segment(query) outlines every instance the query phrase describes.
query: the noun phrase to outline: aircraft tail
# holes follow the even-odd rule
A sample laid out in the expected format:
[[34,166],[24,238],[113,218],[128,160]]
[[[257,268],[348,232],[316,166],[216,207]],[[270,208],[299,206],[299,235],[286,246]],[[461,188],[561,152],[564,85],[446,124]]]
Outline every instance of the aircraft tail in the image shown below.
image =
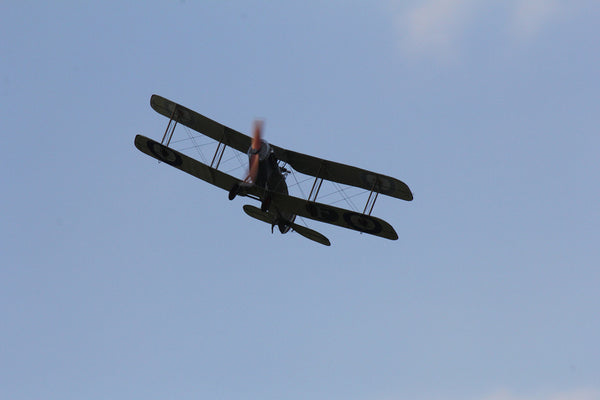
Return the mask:
[[[298,233],[306,238],[324,245],[329,246],[331,245],[330,241],[323,235],[309,228],[293,223],[290,224],[292,229]],[[275,216],[269,213],[263,211],[256,207],[249,205],[244,205],[243,209],[246,214],[254,218],[272,225],[272,226],[277,224]]]
[[309,228],[293,223],[291,225],[292,229],[298,233],[306,238],[317,242],[330,247],[330,241],[325,236],[318,232]]

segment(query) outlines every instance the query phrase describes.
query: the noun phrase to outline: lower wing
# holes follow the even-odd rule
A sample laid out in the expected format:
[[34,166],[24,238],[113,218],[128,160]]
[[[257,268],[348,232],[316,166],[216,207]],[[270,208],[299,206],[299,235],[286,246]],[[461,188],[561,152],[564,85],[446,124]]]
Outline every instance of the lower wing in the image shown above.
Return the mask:
[[312,202],[302,199],[280,193],[271,193],[272,198],[271,207],[276,207],[283,211],[286,211],[300,216],[354,230],[393,240],[397,240],[398,236],[393,227],[385,221],[376,217],[316,202]]
[[[270,192],[271,200],[270,207],[277,207],[280,211],[287,212],[311,219],[397,241],[398,236],[393,227],[387,222],[375,217],[320,203],[309,201],[277,192]],[[139,150],[152,157],[227,191],[236,185],[241,185],[242,181],[216,169],[210,167],[194,159],[142,135],[136,135],[135,140],[135,145]],[[265,190],[257,186],[252,185],[245,187],[243,195],[249,195],[262,199],[266,196]]]

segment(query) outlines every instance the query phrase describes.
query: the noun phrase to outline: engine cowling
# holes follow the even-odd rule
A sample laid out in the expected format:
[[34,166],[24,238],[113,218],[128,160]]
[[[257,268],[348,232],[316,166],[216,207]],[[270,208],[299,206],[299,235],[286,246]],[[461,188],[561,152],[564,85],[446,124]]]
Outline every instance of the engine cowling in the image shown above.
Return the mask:
[[270,144],[267,142],[261,139],[260,144],[261,142],[260,146],[257,150],[251,146],[248,150],[248,156],[250,160],[254,154],[255,155],[258,154],[260,162],[266,160],[269,156],[272,150]]

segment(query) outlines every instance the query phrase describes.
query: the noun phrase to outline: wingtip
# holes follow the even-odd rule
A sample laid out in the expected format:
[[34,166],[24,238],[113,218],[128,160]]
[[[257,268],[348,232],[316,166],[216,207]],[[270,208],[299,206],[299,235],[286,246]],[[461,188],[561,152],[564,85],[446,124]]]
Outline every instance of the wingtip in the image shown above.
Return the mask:
[[143,144],[142,146],[142,142],[144,138],[145,137],[139,134],[136,134],[135,138],[134,139],[134,144],[137,149],[142,150]]
[[158,100],[162,97],[156,94],[152,94],[150,98],[150,104],[151,108],[156,110],[156,105],[158,101]]

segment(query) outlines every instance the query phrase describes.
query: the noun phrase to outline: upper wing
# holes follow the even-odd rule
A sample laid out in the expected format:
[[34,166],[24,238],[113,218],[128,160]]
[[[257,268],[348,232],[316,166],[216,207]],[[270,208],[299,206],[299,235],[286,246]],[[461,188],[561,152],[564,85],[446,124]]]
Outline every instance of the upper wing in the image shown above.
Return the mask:
[[398,179],[340,163],[334,162],[273,146],[276,155],[278,159],[286,162],[299,172],[327,180],[370,190],[390,196],[409,201],[413,200],[413,196],[408,186]]
[[207,136],[215,140],[233,148],[243,153],[247,152],[251,145],[251,138],[239,132],[225,126],[198,113],[185,107],[155,94],[151,98],[150,102],[153,109],[168,118],[172,118],[178,122]]
[[[242,183],[242,181],[223,172],[208,166],[188,156],[163,145],[153,140],[141,135],[136,135],[135,140],[135,146],[141,151],[150,156],[177,168],[185,172],[225,190],[229,191],[234,185]],[[262,194],[262,189],[252,186],[247,189],[247,193],[255,195]]]
[[[287,163],[298,172],[336,182],[378,192],[390,196],[410,201],[414,197],[406,184],[395,178],[339,163],[326,160],[296,152],[272,145],[278,159]],[[150,103],[152,108],[159,113],[203,134],[215,140],[244,153],[251,147],[251,138],[183,106],[157,95],[152,95]]]

